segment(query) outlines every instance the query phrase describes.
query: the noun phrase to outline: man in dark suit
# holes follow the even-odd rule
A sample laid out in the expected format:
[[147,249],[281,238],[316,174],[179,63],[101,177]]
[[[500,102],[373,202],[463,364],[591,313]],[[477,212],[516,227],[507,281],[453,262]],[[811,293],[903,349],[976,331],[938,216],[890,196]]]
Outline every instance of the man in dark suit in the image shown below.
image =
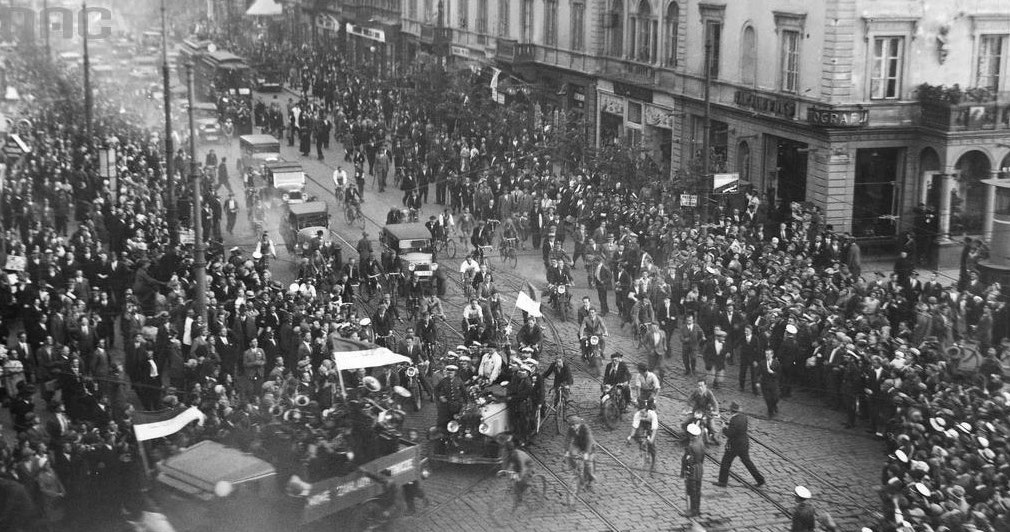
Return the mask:
[[781,363],[775,358],[773,349],[769,346],[766,346],[764,351],[765,355],[765,360],[759,363],[760,377],[760,383],[763,397],[765,401],[769,418],[773,418],[778,412],[778,405],[780,394]]
[[612,386],[623,385],[622,390],[626,407],[630,402],[630,387],[629,385],[631,377],[630,372],[627,366],[623,361],[623,356],[621,352],[616,352],[611,355],[611,361],[606,367],[604,371],[603,384]]
[[717,389],[721,386],[721,382],[724,376],[725,369],[725,363],[731,353],[726,331],[716,327],[714,341],[706,343],[703,353],[703,358],[705,365],[706,372],[712,376],[712,388]]
[[[671,300],[670,295],[666,294],[662,299],[654,308],[654,316],[661,329],[665,334],[669,343],[674,337],[677,330],[677,322],[676,309]],[[672,349],[672,345],[667,345],[668,351]]]
[[758,488],[766,483],[763,476],[754,465],[749,455],[748,417],[740,411],[740,405],[736,402],[732,402],[730,406],[731,415],[723,431],[726,438],[726,443],[719,471],[717,486],[723,487],[727,485],[730,469],[734,460],[739,457],[748,471],[753,477]]
[[763,361],[764,346],[764,342],[761,335],[755,333],[752,325],[748,324],[743,327],[743,335],[740,340],[739,344],[740,361],[739,380],[740,391],[744,391],[748,372],[750,372],[752,392],[756,395],[758,394],[757,386],[760,372],[757,366]]
[[608,290],[612,289],[613,281],[613,275],[605,260],[598,260],[593,270],[593,284],[597,291],[600,304],[601,315],[606,316],[609,312],[608,299]]
[[728,301],[725,305],[725,310],[718,315],[716,322],[721,329],[727,333],[727,342],[729,346],[730,355],[727,361],[729,364],[733,364],[733,356],[738,352],[739,340],[743,333],[743,327],[745,323],[743,315],[735,310],[735,305],[732,301]]

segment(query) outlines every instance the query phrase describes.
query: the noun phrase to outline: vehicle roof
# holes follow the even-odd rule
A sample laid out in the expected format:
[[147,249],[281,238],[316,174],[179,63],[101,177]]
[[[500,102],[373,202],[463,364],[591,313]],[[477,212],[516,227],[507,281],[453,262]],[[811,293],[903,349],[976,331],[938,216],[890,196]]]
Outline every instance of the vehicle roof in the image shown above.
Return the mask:
[[213,60],[221,62],[243,61],[242,58],[230,52],[222,50],[207,53],[207,57]]
[[303,171],[301,163],[292,161],[277,160],[279,161],[270,161],[264,164],[266,168],[276,173],[292,172]]
[[424,223],[404,223],[400,224],[393,224],[385,226],[384,230],[399,240],[406,239],[414,239],[431,238],[431,233]]
[[241,142],[255,145],[266,144],[279,144],[281,141],[271,135],[261,134],[253,134],[249,135],[243,135],[239,137]]
[[289,204],[288,207],[291,213],[297,216],[323,213],[327,212],[327,206],[325,202],[317,201],[309,202],[297,204]]

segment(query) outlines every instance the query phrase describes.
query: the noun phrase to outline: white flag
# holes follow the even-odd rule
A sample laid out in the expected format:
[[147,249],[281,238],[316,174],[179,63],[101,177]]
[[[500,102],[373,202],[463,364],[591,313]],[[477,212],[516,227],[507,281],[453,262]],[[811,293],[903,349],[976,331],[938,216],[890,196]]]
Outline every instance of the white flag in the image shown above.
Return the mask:
[[540,309],[540,302],[534,300],[524,291],[520,291],[516,299],[516,307],[526,312],[535,317],[541,317],[542,315]]

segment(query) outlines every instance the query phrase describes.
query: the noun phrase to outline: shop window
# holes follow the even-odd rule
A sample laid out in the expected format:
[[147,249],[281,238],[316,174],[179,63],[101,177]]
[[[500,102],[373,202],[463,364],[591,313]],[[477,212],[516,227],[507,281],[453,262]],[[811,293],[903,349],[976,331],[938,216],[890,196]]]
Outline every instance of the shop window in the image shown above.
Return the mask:
[[852,226],[853,234],[857,237],[892,236],[896,234],[897,228],[895,215],[898,204],[897,186],[904,167],[904,148],[872,148],[857,150],[856,160]]
[[750,145],[746,141],[742,141],[738,144],[737,153],[737,162],[736,169],[739,174],[741,180],[746,181],[750,181],[751,155]]
[[571,39],[571,49],[575,51],[580,51],[584,50],[585,20],[585,4],[582,2],[572,2],[571,7],[572,12],[571,15],[572,22]]
[[666,16],[664,20],[665,32],[665,52],[664,65],[671,67],[677,67],[677,62],[679,31],[679,6],[676,1],[671,1],[667,8]]
[[980,151],[974,150],[966,153],[960,157],[955,165],[957,171],[955,184],[951,199],[951,233],[979,233],[983,225],[983,214],[985,210],[986,186],[980,181],[992,177],[991,173],[992,165],[987,155]]
[[643,108],[642,104],[634,102],[628,102],[628,106],[627,119],[629,123],[640,125],[642,124],[642,112]]

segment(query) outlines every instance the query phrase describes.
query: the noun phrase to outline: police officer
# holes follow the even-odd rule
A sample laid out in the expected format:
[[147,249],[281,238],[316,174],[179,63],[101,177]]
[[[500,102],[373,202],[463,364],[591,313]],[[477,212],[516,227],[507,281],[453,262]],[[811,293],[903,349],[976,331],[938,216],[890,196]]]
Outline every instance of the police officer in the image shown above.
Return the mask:
[[835,531],[839,529],[829,514],[819,510],[809,501],[812,495],[809,489],[802,486],[796,486],[794,492],[795,494],[796,506],[793,511],[793,517],[790,532],[815,532],[818,522],[822,525],[824,529],[831,531]]
[[686,427],[691,440],[685,451],[682,460],[681,477],[685,479],[685,489],[689,502],[688,517],[695,517],[700,515],[701,493],[701,485],[704,474],[705,445],[702,436],[702,428],[697,424],[693,423]]

